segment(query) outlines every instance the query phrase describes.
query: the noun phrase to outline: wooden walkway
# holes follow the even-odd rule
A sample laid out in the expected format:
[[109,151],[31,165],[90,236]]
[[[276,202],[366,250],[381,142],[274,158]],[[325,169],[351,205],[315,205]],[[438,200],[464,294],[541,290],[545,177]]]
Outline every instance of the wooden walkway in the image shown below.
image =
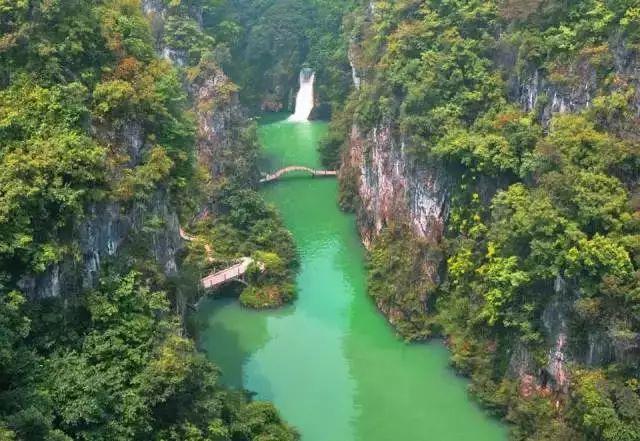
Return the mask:
[[[201,284],[205,289],[214,288],[225,283],[232,281],[243,281],[242,277],[247,271],[254,260],[248,257],[242,257],[239,262],[227,268],[211,274],[201,279]],[[182,239],[186,241],[196,241],[195,237],[188,234],[181,228],[179,230],[179,234]],[[211,247],[207,244],[205,244],[205,249],[209,262],[213,262],[212,251]],[[262,271],[264,269],[264,265],[260,263],[258,265]]]
[[214,288],[229,281],[241,281],[241,277],[245,274],[250,266],[253,262],[253,259],[247,257],[243,257],[240,262],[230,267],[215,273],[213,273],[201,279],[201,283],[205,289]]
[[179,234],[180,238],[186,241],[194,241],[196,238],[187,234],[182,228],[179,228]]
[[[211,247],[208,243],[204,243],[204,247],[207,258],[207,259],[210,263],[214,262],[215,259],[213,257],[213,251]],[[181,228],[179,230],[179,234],[182,239],[186,241],[195,241],[198,239],[197,238],[188,234]]]
[[266,183],[274,181],[286,174],[297,171],[302,171],[310,173],[313,176],[325,177],[328,176],[336,176],[338,172],[330,170],[317,170],[309,167],[303,166],[288,166],[277,171],[271,174],[265,174],[259,183]]

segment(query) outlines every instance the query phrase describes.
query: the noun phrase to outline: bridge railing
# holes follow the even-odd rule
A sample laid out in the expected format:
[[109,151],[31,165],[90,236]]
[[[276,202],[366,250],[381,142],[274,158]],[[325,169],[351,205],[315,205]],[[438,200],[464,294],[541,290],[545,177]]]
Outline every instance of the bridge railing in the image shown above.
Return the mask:
[[260,181],[262,183],[273,181],[278,179],[284,175],[296,171],[307,172],[314,176],[336,176],[338,171],[330,170],[315,169],[307,166],[293,165],[289,165],[291,166],[284,167],[277,170],[272,173],[265,173]]

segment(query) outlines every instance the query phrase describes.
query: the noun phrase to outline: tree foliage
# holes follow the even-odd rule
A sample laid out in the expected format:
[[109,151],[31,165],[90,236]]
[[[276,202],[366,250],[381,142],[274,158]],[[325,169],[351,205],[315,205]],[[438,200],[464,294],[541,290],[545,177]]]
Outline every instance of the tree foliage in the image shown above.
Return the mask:
[[[168,280],[151,255],[149,234],[169,220],[147,215],[159,198],[168,201],[171,213],[191,208],[205,183],[194,161],[195,124],[184,70],[156,54],[165,44],[187,52],[190,68],[208,55],[214,40],[200,29],[192,8],[202,8],[207,15],[221,6],[218,1],[171,0],[159,5],[167,8],[166,34],[158,42],[158,22],[143,13],[139,0],[90,0],[0,1],[0,439],[61,441],[66,440],[294,440],[298,437],[280,418],[271,404],[252,401],[245,392],[228,390],[218,384],[219,372],[184,334],[184,325],[174,311],[186,296],[179,280]],[[121,216],[134,218],[133,232],[119,247],[117,256],[101,256],[99,286],[81,286],[82,273],[73,271],[84,258],[79,239],[89,215],[106,207],[118,209]],[[224,199],[232,227],[251,237],[249,249],[277,248],[286,260],[296,257],[290,239],[273,212],[255,194],[236,187]],[[225,174],[237,163],[239,180],[247,187],[255,170],[255,138],[249,129],[239,137],[241,158],[219,165]],[[60,270],[61,298],[44,299],[26,298],[30,282]]]
[[[423,330],[443,330],[453,351],[452,362],[472,378],[471,390],[493,411],[515,423],[514,440],[639,439],[635,428],[640,325],[637,192],[638,170],[637,81],[623,66],[638,64],[637,6],[634,1],[438,1],[375,1],[351,26],[361,87],[350,96],[347,106],[360,133],[369,135],[383,129],[392,134],[407,163],[447,175],[447,232],[442,244],[446,269],[442,284],[436,288],[408,286],[398,281],[414,279],[435,271],[398,236],[392,240],[386,230],[372,243],[370,276],[372,294],[394,320],[399,310],[411,308]],[[560,325],[568,339],[561,353],[573,362],[562,364],[567,374],[578,368],[568,396],[553,384]],[[590,357],[586,356],[598,335],[612,347],[600,370],[578,366]],[[534,393],[511,380],[521,364],[540,389]],[[347,144],[342,137],[332,136],[324,147],[328,159],[339,157]],[[350,200],[354,185],[350,170],[344,171],[343,200]],[[350,123],[335,122],[348,136]],[[402,331],[406,322],[394,324]]]

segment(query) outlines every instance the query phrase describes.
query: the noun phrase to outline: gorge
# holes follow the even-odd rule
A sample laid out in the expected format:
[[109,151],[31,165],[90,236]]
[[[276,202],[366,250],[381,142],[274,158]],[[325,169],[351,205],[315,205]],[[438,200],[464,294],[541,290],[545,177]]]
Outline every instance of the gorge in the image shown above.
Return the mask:
[[[299,177],[288,176],[262,189],[262,194],[277,207],[296,242],[300,257],[300,268],[296,283],[298,296],[294,304],[274,311],[254,311],[243,308],[234,300],[203,300],[198,308],[199,344],[222,370],[224,382],[231,386],[251,390],[261,399],[272,401],[286,420],[298,429],[304,441],[326,441],[418,439],[498,441],[507,437],[498,422],[490,419],[469,399],[462,380],[448,367],[446,348],[438,343],[409,345],[397,338],[367,296],[364,252],[357,234],[353,217],[339,212],[336,206],[337,184],[334,180],[312,179],[302,171]],[[264,153],[263,167],[270,169],[275,164],[301,163],[313,168],[319,166],[317,145],[326,132],[326,122],[295,123],[283,116],[266,118],[259,131]]]
[[640,435],[640,9],[637,0],[98,0],[0,1],[0,441],[128,440],[199,441],[406,440],[639,441]]

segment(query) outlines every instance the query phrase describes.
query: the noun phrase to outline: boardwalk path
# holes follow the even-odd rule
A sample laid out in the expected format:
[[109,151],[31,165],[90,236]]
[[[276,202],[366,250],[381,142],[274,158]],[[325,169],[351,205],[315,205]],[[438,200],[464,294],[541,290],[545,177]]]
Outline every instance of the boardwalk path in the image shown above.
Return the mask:
[[240,262],[230,267],[215,273],[209,275],[201,279],[201,283],[205,289],[209,288],[213,288],[232,280],[241,280],[240,278],[244,275],[254,260],[248,257],[242,257]]
[[[201,284],[205,289],[214,288],[227,282],[234,280],[240,280],[253,262],[253,259],[246,257],[242,257],[239,262],[227,268],[209,275],[201,279]],[[195,237],[188,234],[180,227],[179,233],[181,238],[186,241],[196,241]],[[204,244],[208,259],[211,263],[213,260],[211,247],[207,244]]]

